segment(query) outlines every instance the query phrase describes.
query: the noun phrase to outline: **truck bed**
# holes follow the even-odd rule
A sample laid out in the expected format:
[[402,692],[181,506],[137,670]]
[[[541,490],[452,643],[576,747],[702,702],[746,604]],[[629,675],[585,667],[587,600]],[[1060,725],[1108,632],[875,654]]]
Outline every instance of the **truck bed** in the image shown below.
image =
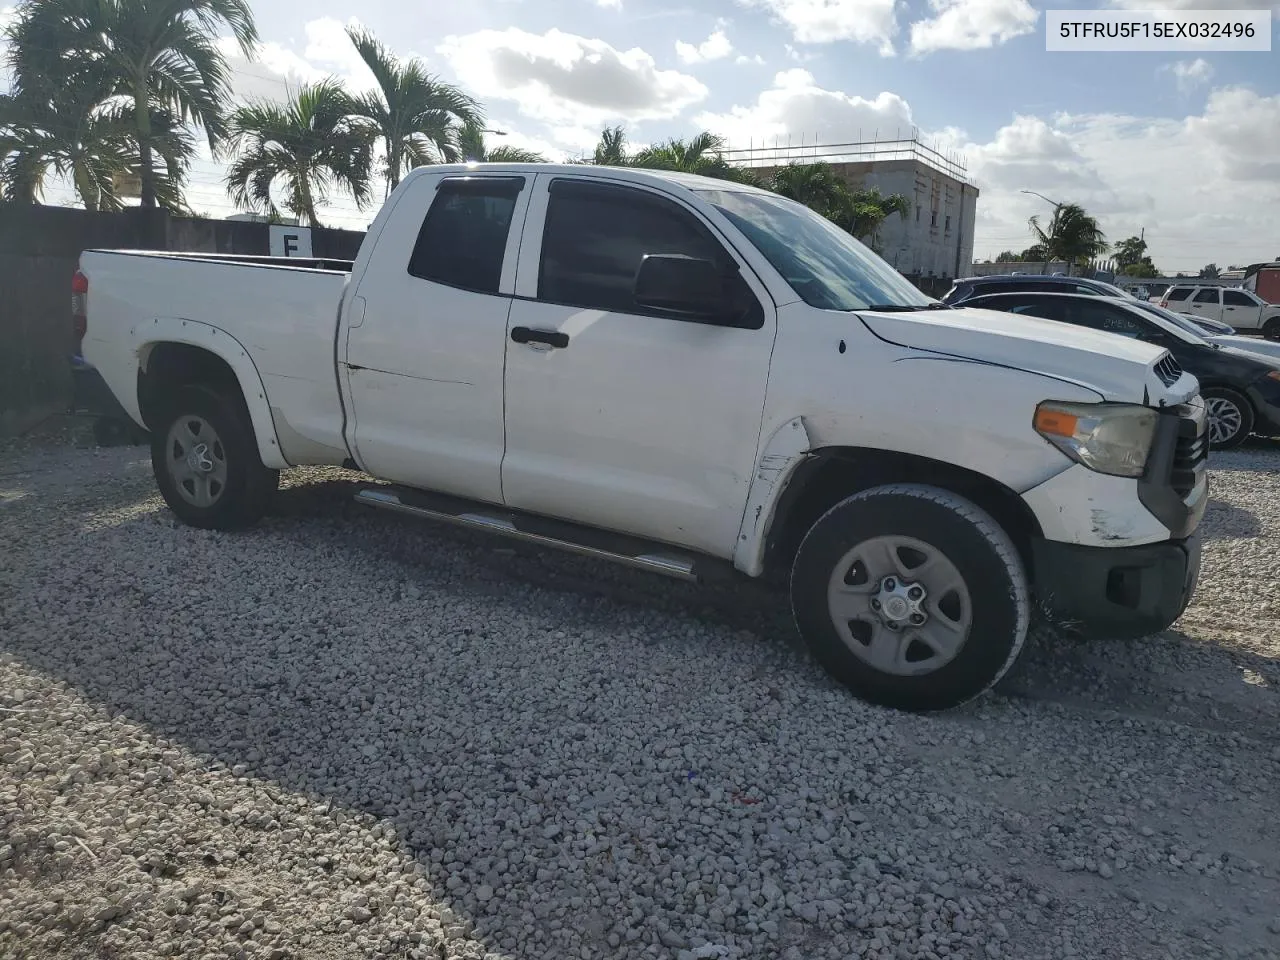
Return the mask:
[[171,338],[176,325],[195,346],[221,336],[234,339],[236,353],[252,362],[266,395],[282,457],[290,464],[340,464],[349,456],[342,437],[343,413],[337,385],[334,349],[339,302],[352,265],[351,261],[121,250],[86,250],[79,268],[89,278],[88,311],[83,352],[138,422],[137,383],[138,367],[146,362],[152,341]]

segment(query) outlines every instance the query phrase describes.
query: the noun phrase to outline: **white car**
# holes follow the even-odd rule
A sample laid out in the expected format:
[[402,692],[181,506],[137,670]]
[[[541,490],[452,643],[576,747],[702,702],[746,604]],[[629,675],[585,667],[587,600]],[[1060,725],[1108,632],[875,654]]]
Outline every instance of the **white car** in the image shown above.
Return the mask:
[[1030,318],[946,306],[925,296],[870,250],[809,208],[756,188],[680,174],[582,165],[484,164],[423,166],[406,176],[376,217],[353,265],[123,251],[86,251],[76,280],[85,351],[128,412],[152,431],[156,483],[175,515],[194,527],[225,529],[251,524],[267,510],[281,469],[300,464],[345,464],[387,482],[359,492],[360,503],[565,549],[676,577],[774,577],[788,585],[795,619],[815,656],[842,682],[867,700],[913,710],[948,708],[981,694],[1010,669],[1035,614],[1123,638],[1162,630],[1180,615],[1195,590],[1201,546],[1197,528],[1208,500],[1206,415],[1198,384],[1162,347]]
[[1239,330],[1261,332],[1267,340],[1280,341],[1280,304],[1269,304],[1249,290],[1216,286],[1186,284],[1171,286],[1157,301],[1159,306],[1197,318],[1223,322]]

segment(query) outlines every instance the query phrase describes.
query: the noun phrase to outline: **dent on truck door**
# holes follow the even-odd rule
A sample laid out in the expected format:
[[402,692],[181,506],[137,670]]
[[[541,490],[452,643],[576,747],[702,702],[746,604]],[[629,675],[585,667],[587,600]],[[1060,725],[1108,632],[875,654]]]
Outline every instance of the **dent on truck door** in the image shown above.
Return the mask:
[[754,279],[742,280],[743,303],[750,299],[758,327],[750,329],[692,321],[638,306],[631,290],[644,254],[683,254],[727,263],[731,254],[692,210],[657,192],[543,174],[532,193],[507,341],[506,392],[507,450],[503,466],[503,493],[508,505],[729,556],[735,542],[755,462],[775,321],[771,302]]
[[410,182],[381,236],[356,294],[365,300],[364,320],[348,332],[345,372],[352,409],[348,438],[362,467],[373,475],[415,486],[492,502],[501,502],[501,464],[504,442],[502,369],[519,231],[510,226],[521,223],[527,200],[526,177],[496,176],[425,176]]

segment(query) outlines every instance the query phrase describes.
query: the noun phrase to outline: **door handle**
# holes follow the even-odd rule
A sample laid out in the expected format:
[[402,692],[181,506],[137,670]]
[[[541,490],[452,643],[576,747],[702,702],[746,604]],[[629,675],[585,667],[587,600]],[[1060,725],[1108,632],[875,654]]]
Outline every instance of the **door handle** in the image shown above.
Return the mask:
[[556,348],[564,348],[569,345],[569,335],[559,331],[533,329],[522,326],[516,326],[511,329],[510,337],[512,341],[523,344],[536,343],[544,344]]

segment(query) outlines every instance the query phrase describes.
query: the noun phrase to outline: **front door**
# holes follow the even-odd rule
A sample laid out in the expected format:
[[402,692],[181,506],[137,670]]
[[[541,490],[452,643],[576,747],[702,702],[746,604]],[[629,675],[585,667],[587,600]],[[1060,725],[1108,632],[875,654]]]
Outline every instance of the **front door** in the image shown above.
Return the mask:
[[361,467],[375,476],[419,487],[500,504],[501,500],[501,461],[504,447],[503,362],[519,231],[531,179],[512,175],[425,176],[409,182],[398,198],[352,300],[342,368],[350,400],[348,440]]
[[1259,325],[1262,305],[1246,292],[1238,290],[1229,290],[1222,290],[1223,309],[1221,319],[1234,327],[1238,327],[1242,329],[1256,329]]
[[[542,173],[532,192],[506,346],[506,453],[502,468],[503,494],[509,506],[681,545],[726,558],[732,554],[754,469],[775,327],[774,306],[760,282],[693,208],[646,187]],[[742,268],[733,295],[749,306],[752,328],[693,321],[636,304],[633,282],[645,254],[682,254]]]

